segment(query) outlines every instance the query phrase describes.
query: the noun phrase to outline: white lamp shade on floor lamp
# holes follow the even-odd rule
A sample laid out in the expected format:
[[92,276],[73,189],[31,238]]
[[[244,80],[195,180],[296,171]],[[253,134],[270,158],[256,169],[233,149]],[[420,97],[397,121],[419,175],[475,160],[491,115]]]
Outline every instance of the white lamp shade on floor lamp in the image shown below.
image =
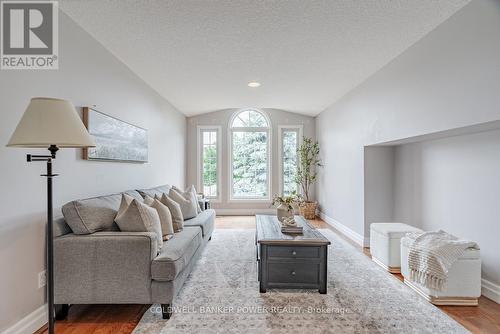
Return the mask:
[[30,103],[17,126],[7,146],[12,147],[43,148],[47,148],[52,145],[62,148],[95,147],[95,143],[93,138],[89,134],[71,102],[60,99],[41,97],[36,97],[31,99]]

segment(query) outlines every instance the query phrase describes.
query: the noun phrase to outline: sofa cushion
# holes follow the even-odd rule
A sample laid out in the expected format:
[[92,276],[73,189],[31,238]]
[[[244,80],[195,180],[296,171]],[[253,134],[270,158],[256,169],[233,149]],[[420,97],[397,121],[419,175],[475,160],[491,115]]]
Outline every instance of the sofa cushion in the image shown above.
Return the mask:
[[63,217],[61,217],[59,218],[54,219],[53,232],[54,238],[71,233],[73,232]]
[[161,185],[163,186],[159,186],[151,188],[145,189],[140,189],[136,191],[143,197],[148,196],[154,198],[157,194],[160,198],[163,193],[164,193],[168,194],[171,187],[169,186],[171,185]]
[[187,227],[175,234],[173,238],[165,242],[158,256],[152,261],[151,268],[152,279],[159,281],[171,281],[175,279],[179,273],[181,273],[187,266],[202,243],[202,233],[200,227]]
[[207,209],[209,210],[202,211],[200,214],[195,217],[191,219],[187,220],[184,221],[184,226],[197,226],[201,227],[202,231],[204,237],[212,232],[214,228],[215,221],[215,217],[216,215],[214,210],[212,209]]
[[[62,208],[62,212],[67,224],[75,234],[90,234],[99,231],[117,231],[118,228],[114,221],[116,215],[120,205],[122,195],[119,193],[110,195],[72,201],[65,204]],[[136,199],[142,201],[142,197],[137,191],[131,190],[133,191],[127,191],[126,193]]]

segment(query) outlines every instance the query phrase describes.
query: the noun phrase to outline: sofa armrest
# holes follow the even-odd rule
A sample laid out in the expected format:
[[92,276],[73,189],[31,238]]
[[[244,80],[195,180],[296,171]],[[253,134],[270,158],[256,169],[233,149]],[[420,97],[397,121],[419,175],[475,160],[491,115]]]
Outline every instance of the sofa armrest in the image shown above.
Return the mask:
[[157,243],[155,234],[151,232],[98,232],[88,235],[82,235],[68,234],[54,239],[55,291],[55,302],[60,304],[131,303],[148,303],[151,295],[151,262],[156,256]]

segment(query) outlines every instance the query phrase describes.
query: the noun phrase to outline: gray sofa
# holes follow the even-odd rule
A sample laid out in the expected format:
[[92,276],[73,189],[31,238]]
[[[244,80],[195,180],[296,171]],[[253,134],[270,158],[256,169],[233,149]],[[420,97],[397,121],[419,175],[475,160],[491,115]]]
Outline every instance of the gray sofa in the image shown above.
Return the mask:
[[[214,210],[205,210],[192,219],[186,220],[184,229],[164,244],[159,254],[156,254],[156,240],[153,232],[121,232],[114,221],[121,199],[121,193],[93,198],[73,201],[62,206],[65,219],[56,220],[54,231],[55,297],[58,312],[57,318],[65,318],[70,304],[151,304],[155,303],[162,304],[163,318],[170,318],[172,301],[182,286],[206,244],[210,240],[214,228],[215,216]],[[141,201],[146,194],[153,196],[169,190],[169,186],[162,186],[154,188],[129,191],[125,192]]]

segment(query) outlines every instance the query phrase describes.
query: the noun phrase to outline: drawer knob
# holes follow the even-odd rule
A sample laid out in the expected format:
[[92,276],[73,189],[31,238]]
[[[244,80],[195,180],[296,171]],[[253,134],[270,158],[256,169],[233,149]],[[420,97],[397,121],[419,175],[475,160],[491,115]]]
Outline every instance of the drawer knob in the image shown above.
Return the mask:
[[293,270],[291,273],[292,276],[295,276],[296,274],[295,270],[294,272]]
[[297,255],[296,251],[294,250],[293,249],[292,254],[293,256]]

